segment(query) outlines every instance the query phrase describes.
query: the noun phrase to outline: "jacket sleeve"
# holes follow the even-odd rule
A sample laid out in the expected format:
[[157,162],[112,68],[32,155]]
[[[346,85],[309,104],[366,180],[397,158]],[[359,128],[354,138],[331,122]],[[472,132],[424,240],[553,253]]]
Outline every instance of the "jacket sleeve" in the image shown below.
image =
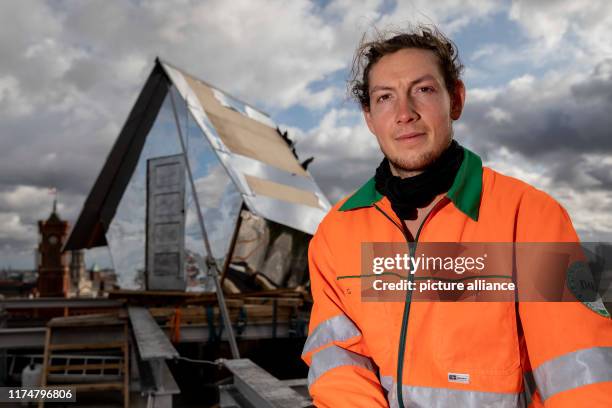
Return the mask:
[[312,295],[314,302],[309,325],[309,335],[305,344],[302,358],[309,365],[308,386],[315,406],[336,408],[349,407],[388,407],[387,401],[379,380],[377,368],[370,356],[357,323],[352,320],[343,304],[343,294],[336,280],[336,273],[333,262],[333,254],[327,244],[321,225],[311,241],[309,248],[309,265]]
[[[527,361],[523,365],[527,367],[526,382],[535,388],[531,407],[576,407],[580,406],[599,407],[612,407],[612,320],[593,311],[579,301],[567,302],[523,302],[519,303],[519,315],[523,331],[523,339],[526,349]],[[543,193],[537,191],[524,198],[519,214],[517,225],[517,242],[578,242],[579,240],[566,211],[555,201]]]

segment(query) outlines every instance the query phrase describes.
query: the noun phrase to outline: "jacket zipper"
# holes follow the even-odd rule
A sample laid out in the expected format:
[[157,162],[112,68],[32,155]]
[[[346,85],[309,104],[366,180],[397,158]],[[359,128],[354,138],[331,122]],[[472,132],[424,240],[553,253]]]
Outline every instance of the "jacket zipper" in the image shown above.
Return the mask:
[[[412,296],[412,291],[407,289],[402,320],[402,324],[400,332],[400,339],[398,351],[398,357],[396,387],[399,408],[404,408],[402,389],[403,368],[406,338],[408,327],[408,320],[410,311]],[[373,206],[395,225],[402,233],[408,245],[410,256],[414,257],[419,237],[424,226],[427,222],[433,212],[443,207],[439,202],[429,211],[418,229],[413,241],[411,241],[405,230],[405,224],[399,225],[383,210],[375,204]],[[414,282],[414,275],[411,270],[408,277],[409,282]],[[444,205],[446,205],[445,198],[443,198]],[[414,245],[410,245],[412,242]]]

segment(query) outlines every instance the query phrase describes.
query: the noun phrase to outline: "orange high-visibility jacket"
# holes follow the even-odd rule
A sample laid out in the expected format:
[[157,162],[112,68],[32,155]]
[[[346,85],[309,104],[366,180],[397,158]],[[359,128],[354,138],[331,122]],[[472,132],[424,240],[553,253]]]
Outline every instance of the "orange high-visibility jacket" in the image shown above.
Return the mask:
[[[361,302],[360,279],[336,279],[342,275],[360,275],[361,242],[401,242],[406,239],[396,224],[401,225],[388,200],[377,192],[372,178],[349,198],[338,203],[322,221],[310,244],[309,259],[312,293],[314,301],[307,340],[302,357],[309,366],[309,389],[316,407],[401,407],[397,396],[401,390],[403,407],[612,407],[612,321],[577,302],[498,302],[484,303],[470,302]],[[453,184],[440,205],[436,206],[423,223],[415,239],[420,242],[579,242],[565,209],[546,194],[522,182],[483,167],[480,157],[466,149],[464,159]],[[406,315],[406,336],[400,339],[403,319]],[[396,378],[401,364],[403,378]]]

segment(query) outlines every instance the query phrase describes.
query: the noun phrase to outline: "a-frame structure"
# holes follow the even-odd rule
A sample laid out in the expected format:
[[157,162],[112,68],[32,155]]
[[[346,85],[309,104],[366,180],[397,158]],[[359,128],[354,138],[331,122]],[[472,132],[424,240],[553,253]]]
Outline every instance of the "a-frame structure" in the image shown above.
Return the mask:
[[307,170],[300,164],[290,141],[267,115],[253,107],[163,61],[158,59],[87,198],[64,249],[69,250],[109,246],[116,272],[129,287],[145,280],[148,288],[178,290],[195,287],[199,290],[214,290],[204,279],[212,258],[220,271],[226,269],[230,262],[229,253],[242,253],[242,267],[268,276],[272,283],[282,287],[300,284],[304,274],[297,281],[290,276],[295,267],[290,260],[297,256],[301,265],[305,263],[307,241],[331,206]]

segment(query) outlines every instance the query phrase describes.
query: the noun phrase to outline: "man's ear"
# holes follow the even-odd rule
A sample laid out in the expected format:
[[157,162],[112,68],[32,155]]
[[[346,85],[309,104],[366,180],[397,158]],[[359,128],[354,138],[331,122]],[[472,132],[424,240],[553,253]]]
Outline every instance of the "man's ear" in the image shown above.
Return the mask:
[[373,129],[373,123],[369,106],[362,106],[362,112],[367,125],[371,133],[375,134],[374,130]]
[[451,97],[451,108],[450,115],[452,120],[458,120],[460,117],[465,103],[466,93],[465,85],[461,80],[457,80],[455,87],[454,93]]

